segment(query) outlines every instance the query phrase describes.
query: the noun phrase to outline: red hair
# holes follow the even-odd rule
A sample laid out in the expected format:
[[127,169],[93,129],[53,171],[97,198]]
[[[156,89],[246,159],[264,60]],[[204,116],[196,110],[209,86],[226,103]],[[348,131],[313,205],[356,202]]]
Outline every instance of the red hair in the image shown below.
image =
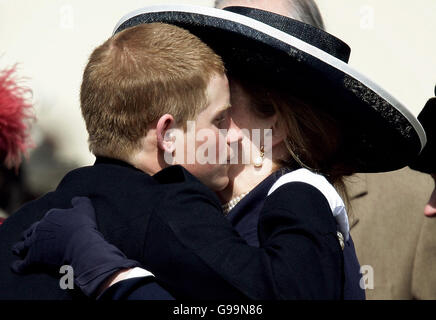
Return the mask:
[[9,168],[15,167],[17,169],[21,161],[22,156],[30,146],[28,139],[28,120],[33,118],[32,107],[27,98],[31,93],[30,89],[19,86],[13,76],[16,68],[15,66],[0,72],[0,160]]

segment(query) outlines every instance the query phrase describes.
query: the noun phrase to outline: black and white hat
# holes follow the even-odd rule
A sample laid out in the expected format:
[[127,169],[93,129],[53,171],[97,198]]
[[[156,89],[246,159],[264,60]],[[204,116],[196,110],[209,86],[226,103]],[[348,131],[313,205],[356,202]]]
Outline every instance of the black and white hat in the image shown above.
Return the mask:
[[228,7],[222,10],[206,7],[178,5],[163,5],[143,8],[132,12],[121,19],[114,30],[114,34],[128,28],[140,24],[157,22],[175,25],[187,29],[206,43],[222,57],[228,70],[240,70],[249,77],[266,81],[292,93],[331,114],[341,125],[345,133],[345,148],[360,172],[377,172],[395,170],[405,166],[420,153],[426,143],[426,135],[419,121],[398,101],[375,83],[349,66],[348,62],[351,50],[347,44],[323,30],[290,18],[258,9],[243,7]]

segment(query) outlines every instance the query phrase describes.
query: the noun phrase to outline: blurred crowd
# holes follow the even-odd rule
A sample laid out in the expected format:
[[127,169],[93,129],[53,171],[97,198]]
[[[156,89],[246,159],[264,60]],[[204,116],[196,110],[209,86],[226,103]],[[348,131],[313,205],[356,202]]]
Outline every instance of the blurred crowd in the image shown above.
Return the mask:
[[26,202],[33,200],[54,189],[66,173],[78,165],[73,162],[66,162],[58,157],[56,153],[56,139],[43,131],[36,121],[32,104],[32,93],[23,80],[23,75],[18,74],[14,66],[0,71],[0,154],[1,158],[0,171],[0,219],[4,219],[17,210]]

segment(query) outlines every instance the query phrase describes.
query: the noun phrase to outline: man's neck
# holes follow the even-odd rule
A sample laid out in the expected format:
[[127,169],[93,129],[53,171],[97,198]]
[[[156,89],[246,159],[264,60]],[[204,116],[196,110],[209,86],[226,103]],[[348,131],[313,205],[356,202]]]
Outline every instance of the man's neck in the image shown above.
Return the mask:
[[147,152],[143,151],[134,154],[129,158],[127,162],[136,168],[150,175],[153,175],[160,171],[168,166],[162,161],[159,160],[164,157],[161,157],[159,153],[153,152]]
[[130,163],[127,162],[123,160],[110,157],[102,156],[96,156],[96,158],[95,165],[104,164],[110,164],[117,165],[125,167],[128,167],[133,169],[142,171]]

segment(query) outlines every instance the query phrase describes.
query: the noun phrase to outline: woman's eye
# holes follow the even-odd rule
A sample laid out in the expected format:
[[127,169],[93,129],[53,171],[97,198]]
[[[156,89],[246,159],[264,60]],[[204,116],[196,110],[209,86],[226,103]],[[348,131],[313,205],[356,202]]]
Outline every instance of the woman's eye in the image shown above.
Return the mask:
[[221,115],[215,119],[215,123],[218,123],[219,124],[223,122],[227,119],[227,115],[225,114],[223,114]]
[[214,121],[217,126],[224,126],[226,121],[227,121],[228,117],[228,110],[226,110],[226,111],[217,116],[217,117]]

